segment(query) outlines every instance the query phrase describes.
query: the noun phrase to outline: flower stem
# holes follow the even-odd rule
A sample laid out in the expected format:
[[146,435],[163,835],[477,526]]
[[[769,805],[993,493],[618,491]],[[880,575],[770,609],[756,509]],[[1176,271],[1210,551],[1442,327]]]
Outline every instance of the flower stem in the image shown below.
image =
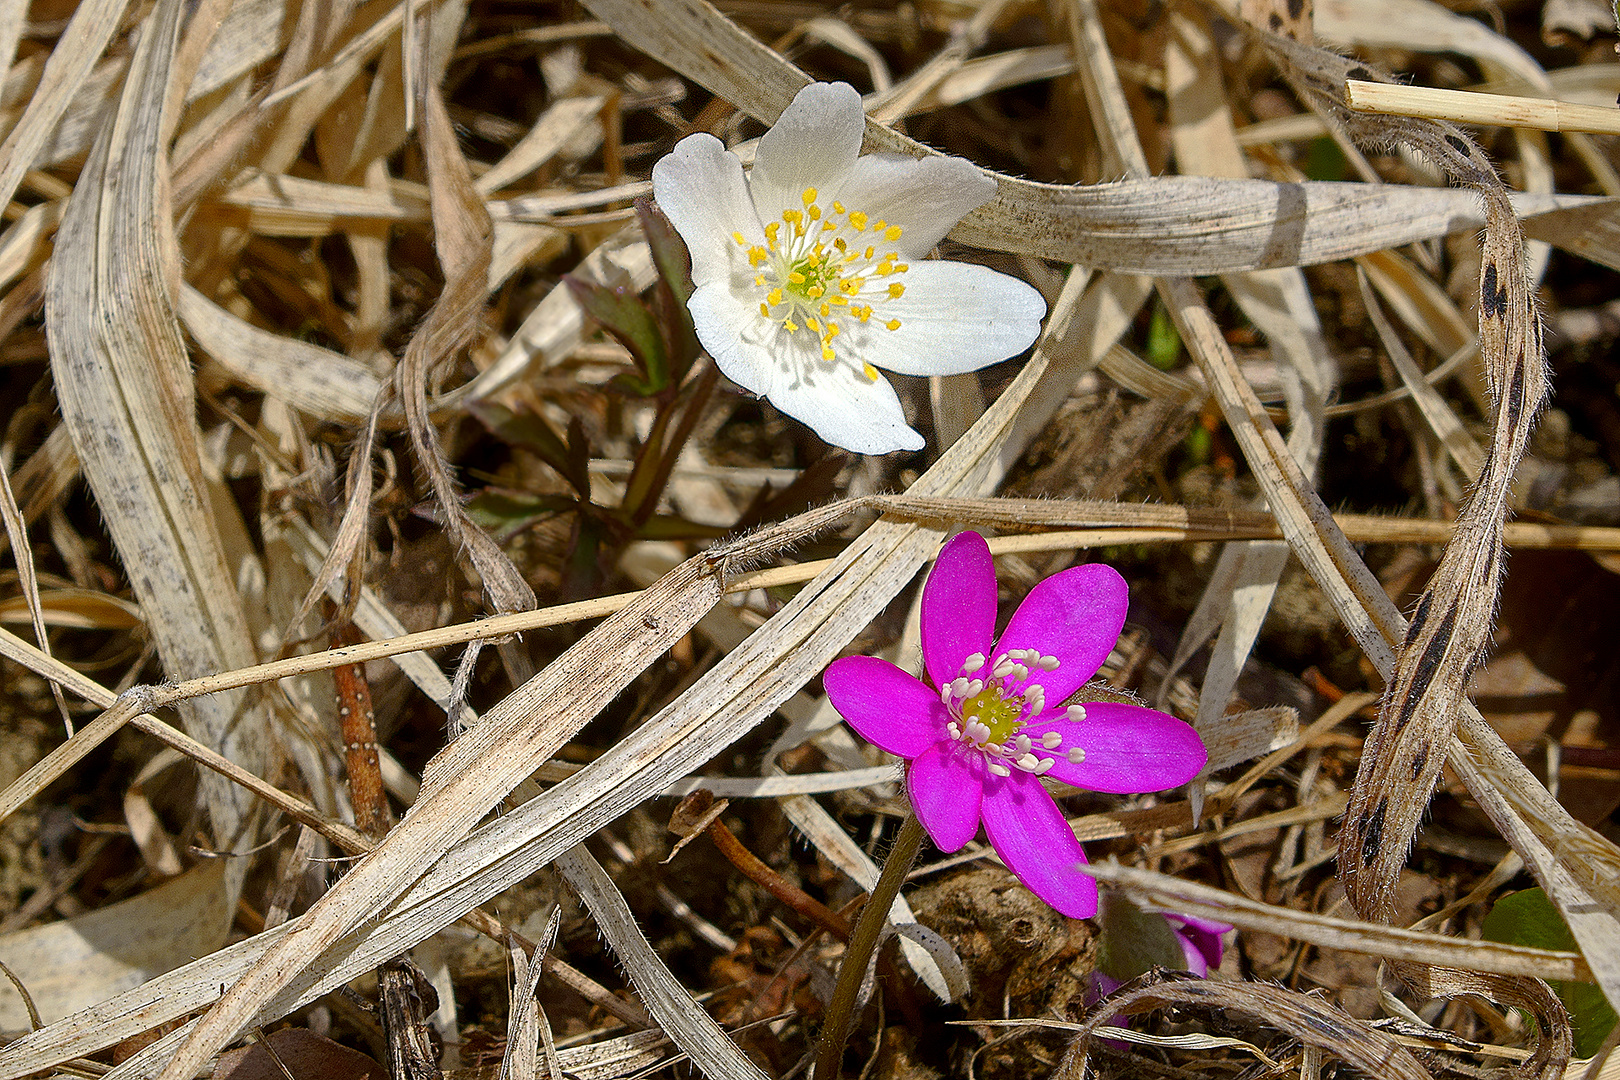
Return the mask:
[[841,1074],[843,1053],[854,1017],[855,1005],[863,980],[896,896],[920,849],[925,832],[914,813],[908,813],[904,819],[869,900],[862,910],[850,939],[839,973],[819,1042],[812,1080],[837,1080]]

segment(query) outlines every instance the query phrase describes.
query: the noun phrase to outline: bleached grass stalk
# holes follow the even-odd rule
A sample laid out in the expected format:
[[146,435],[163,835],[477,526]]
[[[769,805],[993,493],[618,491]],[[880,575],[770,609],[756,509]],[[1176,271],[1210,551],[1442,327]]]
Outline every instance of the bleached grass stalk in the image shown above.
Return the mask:
[[1442,120],[1465,124],[1526,128],[1551,132],[1577,132],[1620,134],[1620,110],[1557,100],[1352,80],[1346,82],[1347,102],[1350,108],[1364,113]]

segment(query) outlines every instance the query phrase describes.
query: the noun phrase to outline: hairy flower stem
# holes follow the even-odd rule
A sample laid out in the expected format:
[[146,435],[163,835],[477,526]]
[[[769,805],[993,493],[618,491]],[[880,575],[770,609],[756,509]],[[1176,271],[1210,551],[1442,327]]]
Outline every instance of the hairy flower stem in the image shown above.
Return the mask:
[[861,912],[849,942],[821,1034],[812,1080],[838,1080],[841,1073],[843,1053],[854,1017],[856,1001],[865,975],[878,944],[891,907],[916,858],[925,834],[915,814],[907,813],[869,900]]

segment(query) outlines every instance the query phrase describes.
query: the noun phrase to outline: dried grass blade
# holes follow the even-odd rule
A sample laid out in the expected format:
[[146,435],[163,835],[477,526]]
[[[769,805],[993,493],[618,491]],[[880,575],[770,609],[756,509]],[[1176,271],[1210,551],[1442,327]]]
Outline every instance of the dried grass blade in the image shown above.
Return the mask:
[[[437,86],[428,88],[422,128],[437,246],[446,277],[444,291],[411,341],[394,375],[417,459],[432,484],[441,517],[453,540],[473,561],[494,609],[501,612],[527,610],[535,606],[535,593],[499,546],[471,520],[459,499],[428,410],[426,394],[428,371],[456,355],[473,338],[488,286],[493,227],[458,148],[454,131]],[[516,649],[502,651],[516,681],[530,674]]]
[[198,346],[244,384],[278,398],[318,419],[350,422],[366,418],[381,387],[381,380],[369,367],[346,356],[294,338],[265,331],[233,315],[190,286],[183,283],[177,311]]
[[1477,482],[1484,466],[1485,455],[1463,427],[1460,420],[1447,402],[1429,382],[1397,335],[1380,308],[1365,274],[1357,273],[1364,304],[1390,360],[1432,433],[1438,438],[1471,484]]
[[[176,46],[182,2],[166,0],[147,18],[113,122],[102,133],[64,216],[51,265],[46,318],[55,387],[81,463],[170,672],[183,677],[240,666],[255,659],[247,624],[210,507],[196,440],[191,375],[167,283],[178,263],[170,225],[164,145],[168,65]],[[243,694],[235,693],[182,705],[182,716],[193,736],[256,771],[262,758],[264,717]],[[235,844],[250,799],[214,775],[205,773],[203,785],[219,844]]]
[[47,60],[39,85],[22,117],[0,145],[0,206],[9,203],[27,170],[35,167],[35,162],[118,28],[129,0],[88,0],[78,6]]
[[[1221,626],[1200,691],[1195,727],[1210,741],[1224,724],[1227,703],[1269,611],[1289,555],[1286,543],[1241,542],[1226,545],[1171,663],[1172,676],[1201,645],[1212,625]],[[1244,313],[1262,331],[1285,376],[1284,388],[1292,424],[1287,446],[1307,475],[1313,475],[1321,451],[1325,403],[1334,386],[1334,369],[1303,274],[1292,268],[1225,275],[1223,282]],[[1172,13],[1165,61],[1172,144],[1182,171],[1236,177],[1247,176],[1247,166],[1237,140],[1215,43],[1206,23],[1183,13]],[[1203,778],[1214,772],[1213,760],[1190,790],[1195,819],[1200,816],[1204,794]],[[1167,676],[1160,693],[1167,693],[1172,681]]]
[[1168,875],[1109,862],[1087,866],[1087,872],[1141,903],[1233,924],[1240,928],[1305,941],[1320,947],[1397,960],[1514,975],[1591,982],[1593,973],[1579,953],[1508,945],[1398,928],[1387,924],[1343,919],[1256,901],[1240,895]]
[[1431,1074],[1394,1038],[1309,995],[1260,982],[1190,979],[1162,982],[1108,997],[1109,1008],[1099,1009],[1080,1028],[1081,1033],[1067,1053],[1057,1075],[1080,1075],[1093,1030],[1106,1024],[1114,1012],[1139,1013],[1155,1007],[1176,1006],[1222,1012],[1241,1012],[1286,1032],[1305,1044],[1345,1061],[1365,1075],[1387,1080],[1431,1080]]
[[586,904],[617,957],[622,962],[653,1017],[677,1045],[686,1052],[703,1075],[719,1080],[765,1080],[765,1075],[741,1051],[714,1020],[692,998],[642,934],[621,892],[594,857],[579,845],[557,857],[557,868]]
[[242,977],[202,1020],[163,1072],[166,1080],[185,1078],[242,1029],[265,1003],[341,937],[404,892],[491,807],[548,758],[652,658],[678,640],[721,595],[712,564],[701,558],[689,561],[604,623],[486,714],[483,721],[430,763],[428,772],[438,780],[424,786],[423,797],[379,846],[357,865]]

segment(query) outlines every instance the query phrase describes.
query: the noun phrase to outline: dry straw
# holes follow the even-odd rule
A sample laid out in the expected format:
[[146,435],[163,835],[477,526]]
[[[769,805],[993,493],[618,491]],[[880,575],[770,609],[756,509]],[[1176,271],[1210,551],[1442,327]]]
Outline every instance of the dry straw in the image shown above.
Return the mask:
[[[999,196],[953,232],[954,241],[1062,266],[1047,326],[1028,363],[989,406],[962,382],[936,388],[936,429],[962,433],[904,495],[850,501],[708,548],[639,591],[541,611],[506,555],[463,514],[437,425],[469,403],[515,391],[524,374],[553,377],[577,354],[586,325],[563,287],[542,298],[475,378],[452,384],[504,280],[530,257],[591,247],[580,275],[650,285],[651,259],[613,204],[642,189],[622,168],[613,117],[619,92],[584,77],[490,168],[475,176],[439,93],[466,10],[458,3],[367,5],[323,22],[313,4],[278,37],[251,20],[285,12],[273,2],[159,0],[148,8],[86,1],[72,14],[0,148],[0,193],[41,197],[0,238],[6,304],[41,298],[61,426],[7,477],[10,548],[27,553],[26,530],[82,475],[105,519],[171,683],[114,694],[4,631],[0,652],[105,710],[0,796],[3,818],[127,722],[207,766],[202,796],[222,842],[252,847],[261,800],[364,857],[305,915],[64,1017],[0,1049],[0,1080],[53,1068],[165,1023],[201,1013],[106,1075],[187,1079],[250,1025],[269,1023],[433,935],[478,906],[545,865],[556,865],[583,897],[658,1027],[709,1077],[762,1075],[674,977],[583,840],[652,797],[684,786],[715,755],[783,711],[801,743],[823,720],[802,689],[913,580],[951,527],[992,526],[1004,554],[1130,543],[1229,541],[1171,667],[1216,640],[1197,723],[1228,765],[1269,754],[1237,785],[1197,789],[1192,803],[1078,823],[1088,837],[1193,826],[1312,739],[1268,718],[1222,715],[1290,556],[1301,562],[1373,665],[1393,686],[1346,804],[1345,886],[1364,921],[1325,920],[1210,895],[1124,868],[1100,870],[1141,895],[1398,961],[1400,974],[1425,993],[1481,992],[1553,1016],[1530,972],[1593,979],[1620,1002],[1620,849],[1572,819],[1466,701],[1464,681],[1489,633],[1503,545],[1616,550],[1615,531],[1505,523],[1510,492],[1546,382],[1530,290],[1547,242],[1620,267],[1620,238],[1608,200],[1555,194],[1545,153],[1519,137],[1527,191],[1506,192],[1480,150],[1453,127],[1353,113],[1359,95],[1404,89],[1365,80],[1353,62],[1297,42],[1254,36],[1330,130],[1420,149],[1466,188],[1252,179],[1223,89],[1218,41],[1199,11],[1171,11],[1163,82],[1180,176],[1152,175],[1094,3],[1066,0],[1053,44],[972,60],[1004,5],[983,4],[940,52],[874,100],[866,148],[916,156],[932,153],[895,127],[907,115],[1023,80],[1078,73],[1116,183],[1054,186],[998,174]],[[1234,512],[992,497],[1081,377],[1098,370],[1175,412],[1209,398],[1221,412],[1266,504]],[[1425,429],[1475,488],[1456,524],[1331,515],[1313,484],[1335,380],[1302,266],[1357,258],[1403,389]],[[1388,926],[1390,890],[1445,762],[1569,920],[1584,957],[1503,949]],[[319,714],[324,670],[384,656],[469,729],[428,766],[410,814],[375,847],[335,819],[319,740],[277,718]],[[475,565],[494,618],[410,635],[359,571],[386,433],[404,428],[445,525]],[[760,122],[772,122],[809,76],[704,0],[583,0],[596,21],[546,32],[545,42],[610,33]],[[359,434],[337,525],[324,534],[296,503],[265,508],[254,534],[229,492],[221,449],[201,436],[188,334],[215,379],[264,395],[250,441],[266,490],[293,490],[301,470],[327,467],[309,437],[318,422]],[[232,281],[243,260],[286,258],[263,238],[342,235],[353,253],[356,300],[340,351],[254,324]],[[1143,987],[1130,1000],[1244,1009],[1280,1023],[1309,1046],[1419,1077],[1423,1069],[1400,1044],[1300,994],[1258,985],[1208,990]],[[588,766],[563,770],[550,759],[621,690],[691,632],[725,643],[725,657]],[[517,648],[502,654],[514,689],[481,718],[467,714],[427,649],[594,618],[603,620],[538,673]],[[1533,81],[1541,70],[1420,0],[1383,0],[1360,14],[1323,5],[1340,39],[1377,45],[1392,21],[1431,28],[1421,38]],[[866,769],[820,777],[719,778],[741,793],[773,798],[831,862],[870,886],[871,860],[806,792],[887,781]],[[445,284],[396,363],[379,349],[390,313],[390,229],[430,223]],[[1290,433],[1281,435],[1190,276],[1214,275],[1273,346]],[[1482,228],[1485,271],[1478,320],[1391,248]],[[1362,560],[1357,543],[1445,543],[1443,566],[1410,627]],[[1482,359],[1470,389],[1491,423],[1488,440],[1473,435],[1399,343],[1396,320],[1440,355]],[[1156,291],[1196,364],[1196,376],[1159,372],[1119,346],[1137,314]],[[265,643],[313,633],[310,612],[325,595],[350,604],[370,643],[261,663]],[[600,149],[608,181],[601,191],[500,195],[585,139]],[[941,997],[961,991],[951,950],[912,926],[901,943],[908,961]],[[835,560],[757,569],[807,537],[868,521]],[[757,629],[742,626],[722,597],[793,582],[804,587]],[[267,784],[260,749],[283,745],[315,804]],[[1569,126],[1572,109],[1543,104],[1480,122]],[[386,163],[413,138],[428,183],[402,184]],[[1550,1038],[1522,1068],[1553,1077],[1568,1050]],[[643,1064],[653,1041],[633,1036],[602,1056]],[[859,40],[822,26],[819,39],[873,62]],[[1264,821],[1267,827],[1320,821],[1325,804]],[[551,1055],[542,1015],[513,1029]],[[45,168],[83,158],[72,193]],[[138,24],[132,48],[108,55],[124,16]],[[39,585],[22,574],[31,618],[43,625]],[[306,175],[308,145],[318,146],[322,178]],[[149,714],[176,707],[184,733]],[[889,917],[914,922],[902,899]]]

